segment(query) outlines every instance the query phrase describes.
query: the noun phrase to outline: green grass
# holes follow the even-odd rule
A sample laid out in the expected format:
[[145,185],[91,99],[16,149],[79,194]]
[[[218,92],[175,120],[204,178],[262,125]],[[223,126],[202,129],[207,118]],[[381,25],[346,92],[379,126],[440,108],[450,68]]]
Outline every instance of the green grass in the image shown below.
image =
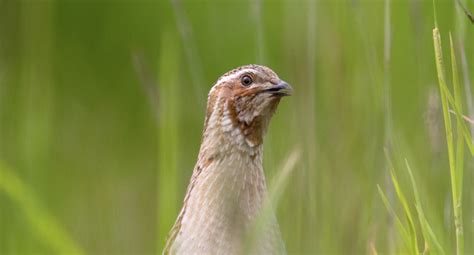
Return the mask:
[[84,254],[77,245],[51,215],[50,216],[36,199],[34,193],[16,176],[12,170],[0,162],[0,191],[8,196],[15,204],[15,211],[21,213],[21,217],[23,217],[27,220],[27,224],[33,236],[42,242],[52,250],[55,254]]
[[[464,249],[464,227],[462,214],[463,210],[463,201],[462,196],[463,192],[464,152],[465,142],[471,150],[472,157],[472,140],[463,120],[463,99],[460,84],[455,51],[451,34],[449,35],[450,48],[452,84],[454,92],[454,96],[451,94],[447,84],[445,67],[439,30],[437,26],[436,10],[435,12],[435,27],[433,30],[433,36],[435,57],[444,122],[448,157],[451,189],[453,218],[455,233],[455,242],[454,246],[457,254],[465,254]],[[400,235],[405,244],[408,253],[413,254],[420,254],[420,250],[419,240],[424,241],[425,245],[423,253],[432,252],[435,254],[446,254],[445,250],[440,243],[437,236],[425,214],[422,203],[422,198],[418,190],[418,185],[416,181],[412,170],[406,158],[405,163],[412,189],[414,200],[411,206],[399,183],[399,179],[396,175],[393,165],[390,161],[389,156],[388,157],[391,179],[395,189],[399,203],[402,205],[403,211],[402,215],[406,218],[406,222],[402,222],[401,218],[391,205],[382,189],[378,185],[378,189],[384,203],[390,213],[396,220],[397,227]],[[417,222],[421,231],[421,238],[415,225],[415,218],[409,208],[414,206],[418,215]],[[451,115],[452,111],[456,117],[456,124],[453,126]],[[454,111],[449,109],[454,107]]]
[[[256,62],[269,66],[294,87],[295,95],[282,100],[265,140],[264,168],[287,249],[292,254],[398,254],[402,253],[467,254],[474,252],[474,168],[472,160],[471,124],[463,120],[463,115],[473,119],[472,95],[474,56],[474,33],[471,24],[455,1],[436,1],[437,30],[433,36],[433,2],[405,0],[311,1],[274,0],[248,1],[183,0],[179,1],[0,1],[0,157],[2,178],[0,182],[0,254],[158,254],[163,247],[167,233],[177,216],[199,150],[207,92],[220,75],[237,66]],[[474,2],[462,0],[467,9],[473,12]]]

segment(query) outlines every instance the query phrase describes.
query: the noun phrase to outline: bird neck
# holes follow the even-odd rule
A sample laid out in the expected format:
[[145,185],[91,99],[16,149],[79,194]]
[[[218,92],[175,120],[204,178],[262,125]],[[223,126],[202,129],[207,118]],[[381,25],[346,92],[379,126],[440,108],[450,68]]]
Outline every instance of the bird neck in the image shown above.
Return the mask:
[[176,250],[183,254],[242,254],[247,237],[263,205],[267,195],[265,180],[261,163],[261,158],[259,153],[252,158],[249,154],[235,147],[225,144],[223,142],[201,147],[199,158],[192,177],[181,213],[180,229],[174,245]]

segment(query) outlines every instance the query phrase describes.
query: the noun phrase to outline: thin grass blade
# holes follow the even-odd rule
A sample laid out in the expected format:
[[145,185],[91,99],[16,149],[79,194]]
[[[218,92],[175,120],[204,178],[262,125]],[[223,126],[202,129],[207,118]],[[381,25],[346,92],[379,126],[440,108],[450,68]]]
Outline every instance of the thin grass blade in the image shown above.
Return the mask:
[[34,193],[28,187],[14,172],[14,171],[0,162],[0,192],[4,192],[11,200],[17,204],[20,212],[23,213],[28,222],[27,226],[31,228],[31,232],[43,243],[52,249],[57,254],[66,254],[77,255],[84,254],[79,247],[63,228],[41,205],[34,197]]

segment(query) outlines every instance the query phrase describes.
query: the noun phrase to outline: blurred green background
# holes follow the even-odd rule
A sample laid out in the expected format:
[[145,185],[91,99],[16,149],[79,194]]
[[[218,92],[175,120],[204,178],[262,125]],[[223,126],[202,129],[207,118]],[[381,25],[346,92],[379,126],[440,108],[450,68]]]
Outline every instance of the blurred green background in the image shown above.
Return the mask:
[[[85,254],[156,254],[160,252],[180,207],[199,149],[207,92],[220,75],[237,66],[252,63],[268,65],[293,86],[296,94],[283,100],[271,124],[265,143],[264,166],[270,185],[292,153],[299,150],[301,156],[289,177],[277,208],[278,218],[289,254],[333,254],[404,253],[403,244],[377,190],[377,183],[384,189],[395,208],[399,209],[388,174],[384,147],[397,163],[408,158],[417,179],[427,217],[448,253],[454,252],[454,235],[447,156],[433,49],[433,1],[423,0],[273,0],[210,0],[34,1],[0,0],[0,254],[48,254],[81,252]],[[467,64],[461,73],[461,81],[474,80],[474,28],[452,0],[436,1],[438,20],[443,42],[448,43],[448,32],[452,32],[460,56],[464,56]],[[464,227],[467,253],[474,253],[474,170],[469,156],[464,175]],[[406,173],[402,168],[399,174],[403,187],[410,188]],[[463,1],[468,9],[474,10],[474,1]],[[471,82],[465,88],[464,94],[469,99]]]

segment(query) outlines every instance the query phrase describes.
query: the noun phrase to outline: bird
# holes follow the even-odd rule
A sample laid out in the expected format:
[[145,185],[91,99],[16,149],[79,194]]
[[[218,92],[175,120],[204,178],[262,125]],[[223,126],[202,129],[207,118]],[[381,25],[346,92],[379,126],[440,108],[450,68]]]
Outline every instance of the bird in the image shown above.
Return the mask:
[[209,92],[201,144],[198,156],[184,200],[182,208],[167,238],[163,254],[286,254],[286,250],[275,214],[271,209],[270,221],[259,233],[249,249],[249,237],[264,206],[269,198],[262,164],[263,156],[263,140],[271,119],[282,97],[292,95],[293,89],[289,84],[279,78],[275,72],[266,66],[252,64],[235,68],[220,77]]

